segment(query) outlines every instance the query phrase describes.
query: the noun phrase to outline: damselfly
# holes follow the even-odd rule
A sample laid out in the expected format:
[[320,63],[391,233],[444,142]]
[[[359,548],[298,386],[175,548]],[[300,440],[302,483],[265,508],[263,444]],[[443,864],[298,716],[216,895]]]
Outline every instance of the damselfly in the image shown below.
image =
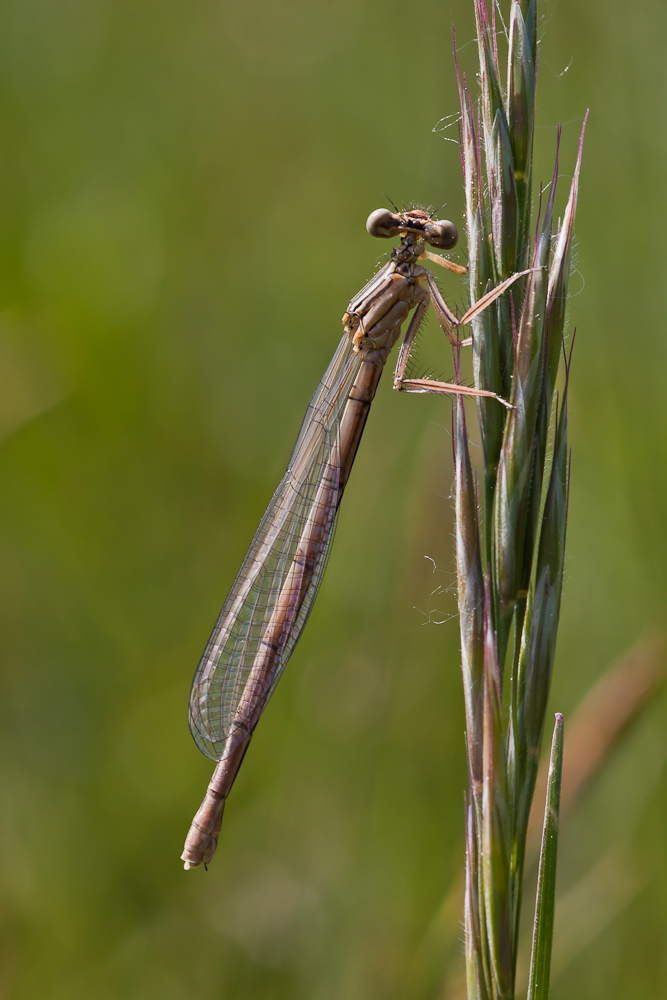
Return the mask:
[[265,513],[198,665],[191,691],[189,713],[190,729],[200,750],[218,763],[202,804],[191,825],[182,856],[186,869],[209,862],[215,852],[225,803],[259,719],[302,632],[320,585],[332,542],[339,506],[384,365],[410,311],[415,309],[399,354],[394,384],[398,390],[492,397],[505,406],[509,405],[493,393],[457,384],[404,378],[409,354],[429,303],[433,304],[438,319],[453,345],[459,345],[457,328],[471,321],[526,271],[516,274],[483,296],[459,320],[446,304],[430,271],[418,262],[426,259],[461,274],[467,269],[427,250],[426,245],[445,250],[455,247],[459,234],[451,222],[434,220],[421,209],[395,214],[381,208],[372,213],[366,224],[370,235],[386,238],[400,237],[400,244],[393,250],[390,260],[352,300],[343,318],[344,335],[309,405],[284,476]]

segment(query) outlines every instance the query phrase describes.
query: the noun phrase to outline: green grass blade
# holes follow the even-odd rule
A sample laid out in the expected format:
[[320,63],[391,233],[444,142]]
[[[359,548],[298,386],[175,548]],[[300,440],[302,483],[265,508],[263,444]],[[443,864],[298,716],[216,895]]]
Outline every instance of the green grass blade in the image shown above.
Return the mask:
[[476,490],[469,453],[466,420],[463,400],[459,398],[455,404],[454,427],[455,440],[456,552],[459,618],[461,641],[461,658],[466,718],[466,738],[472,798],[476,808],[480,806],[483,775],[484,650],[484,582],[481,559]]
[[563,748],[563,716],[557,713],[552,743],[547,796],[540,859],[528,996],[528,1000],[548,1000],[554,916],[558,831]]

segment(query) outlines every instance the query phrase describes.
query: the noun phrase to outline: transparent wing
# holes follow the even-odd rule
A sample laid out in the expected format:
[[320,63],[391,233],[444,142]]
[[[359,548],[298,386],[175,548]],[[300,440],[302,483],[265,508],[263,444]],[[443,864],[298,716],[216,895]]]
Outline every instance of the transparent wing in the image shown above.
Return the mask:
[[349,393],[361,363],[360,355],[352,353],[350,338],[345,334],[309,405],[286,472],[265,513],[217,621],[195,674],[190,697],[190,727],[195,741],[204,754],[218,761],[231,754],[254,728],[303,629],[321,581],[333,537],[340,496],[340,423]]

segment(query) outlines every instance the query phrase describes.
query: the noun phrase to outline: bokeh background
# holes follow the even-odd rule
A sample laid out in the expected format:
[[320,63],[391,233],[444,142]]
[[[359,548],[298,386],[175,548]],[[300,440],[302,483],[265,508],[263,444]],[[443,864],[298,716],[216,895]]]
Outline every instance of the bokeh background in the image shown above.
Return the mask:
[[[454,993],[461,966],[460,887],[465,770],[452,549],[450,406],[447,400],[397,395],[381,384],[343,507],[331,562],[310,623],[256,734],[228,805],[219,852],[209,871],[183,872],[178,854],[211,772],[187,732],[186,706],[193,669],[261,514],[282,473],[308,399],[338,340],[343,309],[387,248],[367,237],[364,218],[385,200],[432,205],[460,224],[463,200],[458,148],[438,121],[458,111],[450,28],[456,22],[463,66],[474,85],[475,57],[471,0],[4,0],[0,11],[0,997],[10,1000],[439,1000]],[[563,122],[560,206],[564,204],[584,112],[591,107],[581,184],[570,328],[578,327],[571,391],[572,489],[567,576],[552,705],[569,717],[609,665],[666,618],[667,379],[665,210],[667,6],[651,0],[630,12],[623,0],[542,2],[536,177],[551,178],[557,121]],[[647,707],[563,825],[559,885],[567,916],[553,999],[653,998],[667,991],[667,705],[660,695]],[[463,300],[461,279],[444,276],[443,287],[454,304]],[[451,374],[449,356],[431,323],[442,374]]]

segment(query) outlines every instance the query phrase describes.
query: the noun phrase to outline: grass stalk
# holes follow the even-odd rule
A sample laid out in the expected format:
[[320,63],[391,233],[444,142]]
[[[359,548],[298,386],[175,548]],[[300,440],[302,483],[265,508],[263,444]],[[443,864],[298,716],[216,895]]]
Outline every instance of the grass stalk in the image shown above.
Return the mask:
[[[485,0],[474,0],[479,62],[479,94],[474,100],[457,65],[461,115],[460,138],[465,187],[471,305],[517,270],[534,269],[472,321],[474,386],[504,395],[513,405],[509,411],[486,399],[478,399],[477,410],[482,447],[483,485],[480,498],[470,459],[465,412],[460,398],[454,405],[453,436],[455,470],[457,573],[469,775],[467,818],[465,929],[468,995],[471,1000],[513,1000],[528,819],[535,786],[554,657],[563,578],[569,473],[567,402],[570,363],[563,346],[572,238],[584,131],[562,222],[554,224],[560,136],[558,131],[553,177],[547,193],[533,206],[533,144],[538,55],[536,35],[537,0],[511,0],[505,74],[501,70],[493,10],[490,19]],[[555,393],[562,358],[566,383],[559,402]],[[506,661],[512,670],[509,684],[503,683]],[[554,453],[548,469],[546,459],[550,446]]]

